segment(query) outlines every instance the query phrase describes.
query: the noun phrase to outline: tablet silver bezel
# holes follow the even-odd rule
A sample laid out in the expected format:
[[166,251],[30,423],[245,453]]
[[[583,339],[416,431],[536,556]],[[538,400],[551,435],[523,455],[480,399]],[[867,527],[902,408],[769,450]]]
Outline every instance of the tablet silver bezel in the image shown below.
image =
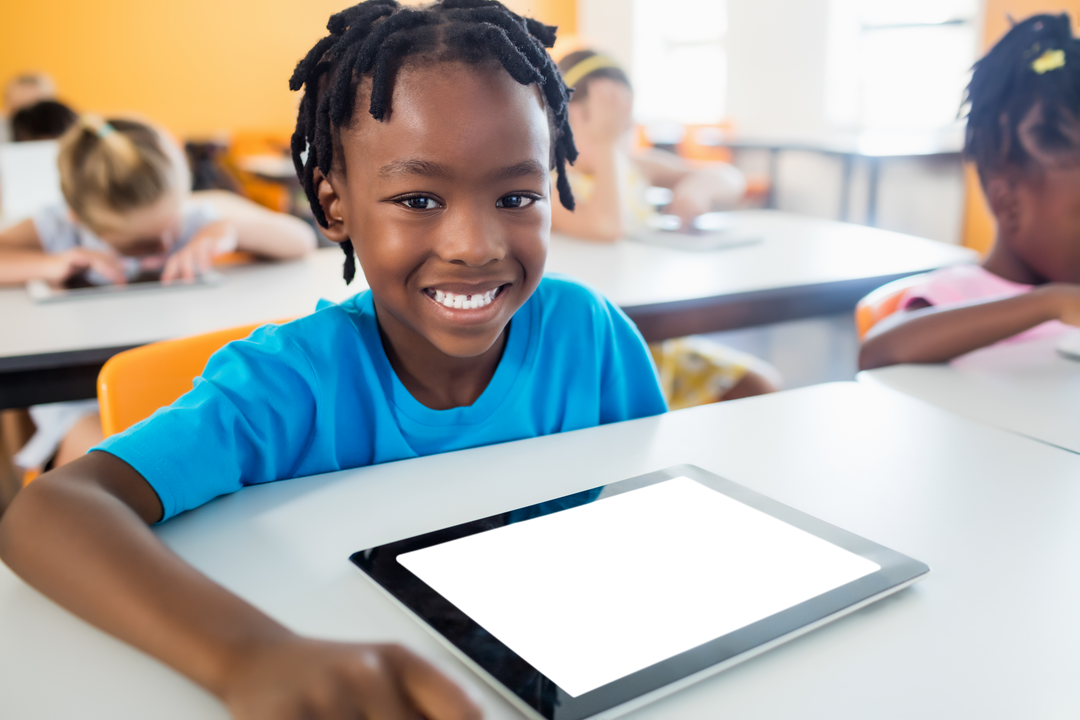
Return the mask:
[[[505,644],[488,642],[484,652],[476,652],[476,639],[490,632],[461,610],[449,637],[432,625],[441,621],[427,610],[442,595],[418,578],[416,584],[404,573],[379,569],[405,564],[397,559],[424,548],[515,525],[511,517],[543,517],[546,503],[440,530],[353,554],[352,560],[368,579],[416,619],[472,669],[529,716],[546,720],[576,720],[593,717],[616,717],[735,665],[891,594],[921,579],[930,569],[921,562],[908,557],[692,465],[678,465],[601,487],[598,494],[578,493],[566,498],[583,498],[565,509],[572,510],[682,479],[874,565],[874,569],[719,634],[578,693],[570,693],[537,670],[536,682],[545,694],[540,698],[515,692],[499,678],[504,660],[492,658],[491,651]],[[469,653],[485,656],[487,663]],[[371,560],[381,557],[381,565]]]

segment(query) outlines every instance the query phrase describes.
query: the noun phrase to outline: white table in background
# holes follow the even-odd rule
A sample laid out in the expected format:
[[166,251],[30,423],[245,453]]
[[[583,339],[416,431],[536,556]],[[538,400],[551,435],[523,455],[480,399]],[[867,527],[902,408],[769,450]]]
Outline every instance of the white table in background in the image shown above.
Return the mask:
[[[357,550],[681,463],[691,463],[930,564],[932,574],[912,588],[630,715],[638,720],[728,718],[864,720],[1080,718],[1077,596],[1080,592],[1080,456],[945,412],[908,396],[845,382],[708,406],[608,426],[250,488],[169,521],[156,532],[194,566],[296,631],[329,639],[403,641],[475,687],[489,720],[521,717],[368,583],[347,559]],[[226,712],[215,700],[170,670],[71,616],[29,588],[0,564],[0,716],[28,720],[67,718],[225,720]]]
[[993,346],[964,356],[948,364],[918,365],[898,365],[859,373],[858,381],[898,391],[971,419],[1009,430],[1080,454],[1080,362],[1064,358],[1055,350],[1061,338],[1046,338],[1032,341]]
[[[556,237],[552,240],[547,270],[570,274],[596,287],[624,309],[650,340],[833,314],[853,309],[857,300],[872,289],[897,277],[972,260],[975,255],[967,249],[881,230],[773,212],[739,213],[740,231],[764,238],[762,243],[709,252],[690,252],[630,242],[598,244]],[[93,396],[99,367],[116,352],[155,341],[311,313],[320,297],[338,301],[367,286],[361,274],[348,288],[341,277],[342,252],[327,247],[298,262],[257,264],[223,269],[225,280],[219,286],[136,293],[48,304],[33,304],[22,287],[0,288],[0,408]]]

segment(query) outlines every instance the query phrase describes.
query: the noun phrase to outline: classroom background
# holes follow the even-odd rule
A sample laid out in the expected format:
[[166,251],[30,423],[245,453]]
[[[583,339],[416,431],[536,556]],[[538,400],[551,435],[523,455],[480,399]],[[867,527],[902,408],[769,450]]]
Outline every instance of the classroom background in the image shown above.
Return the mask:
[[[750,185],[744,206],[771,208],[800,216],[855,223],[987,252],[995,230],[975,174],[960,158],[963,130],[960,103],[972,63],[1009,28],[1009,19],[1062,10],[1080,17],[1080,2],[1005,0],[509,0],[509,7],[560,27],[556,57],[586,46],[607,52],[625,68],[635,87],[635,142],[673,151],[695,161],[727,160],[743,171]],[[45,73],[55,82],[58,98],[81,112],[146,117],[163,126],[186,145],[197,185],[232,187],[271,209],[311,218],[285,152],[299,100],[285,82],[299,57],[322,32],[325,17],[342,7],[340,2],[310,1],[148,3],[108,0],[98,3],[21,4],[7,8],[0,32],[0,81],[31,71]],[[767,361],[779,371],[786,389],[855,377],[859,343],[850,312],[747,326],[709,335],[713,339]]]

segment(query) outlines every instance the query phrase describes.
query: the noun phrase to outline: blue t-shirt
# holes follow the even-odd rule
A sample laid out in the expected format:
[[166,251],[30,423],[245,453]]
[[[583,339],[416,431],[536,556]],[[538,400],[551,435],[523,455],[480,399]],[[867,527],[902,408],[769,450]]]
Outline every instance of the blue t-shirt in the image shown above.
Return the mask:
[[599,294],[567,278],[544,277],[537,290],[512,318],[504,353],[490,383],[472,406],[433,411],[413,398],[393,371],[381,342],[371,292],[363,292],[339,305],[323,302],[315,313],[284,325],[260,327],[247,339],[230,343],[214,354],[190,391],[167,408],[96,446],[128,462],[152,485],[164,506],[164,519],[248,485],[351,468],[561,432],[662,413],[667,409],[650,355],[640,334],[624,313]]

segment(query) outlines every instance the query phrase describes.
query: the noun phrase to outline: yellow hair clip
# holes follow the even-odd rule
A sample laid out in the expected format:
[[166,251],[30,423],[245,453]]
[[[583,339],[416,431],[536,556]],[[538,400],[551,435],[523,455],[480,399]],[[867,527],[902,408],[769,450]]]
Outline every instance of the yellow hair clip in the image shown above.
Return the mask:
[[1035,60],[1031,63],[1031,67],[1037,74],[1041,75],[1047,72],[1061,68],[1065,65],[1065,52],[1061,49],[1052,50],[1048,49]]

